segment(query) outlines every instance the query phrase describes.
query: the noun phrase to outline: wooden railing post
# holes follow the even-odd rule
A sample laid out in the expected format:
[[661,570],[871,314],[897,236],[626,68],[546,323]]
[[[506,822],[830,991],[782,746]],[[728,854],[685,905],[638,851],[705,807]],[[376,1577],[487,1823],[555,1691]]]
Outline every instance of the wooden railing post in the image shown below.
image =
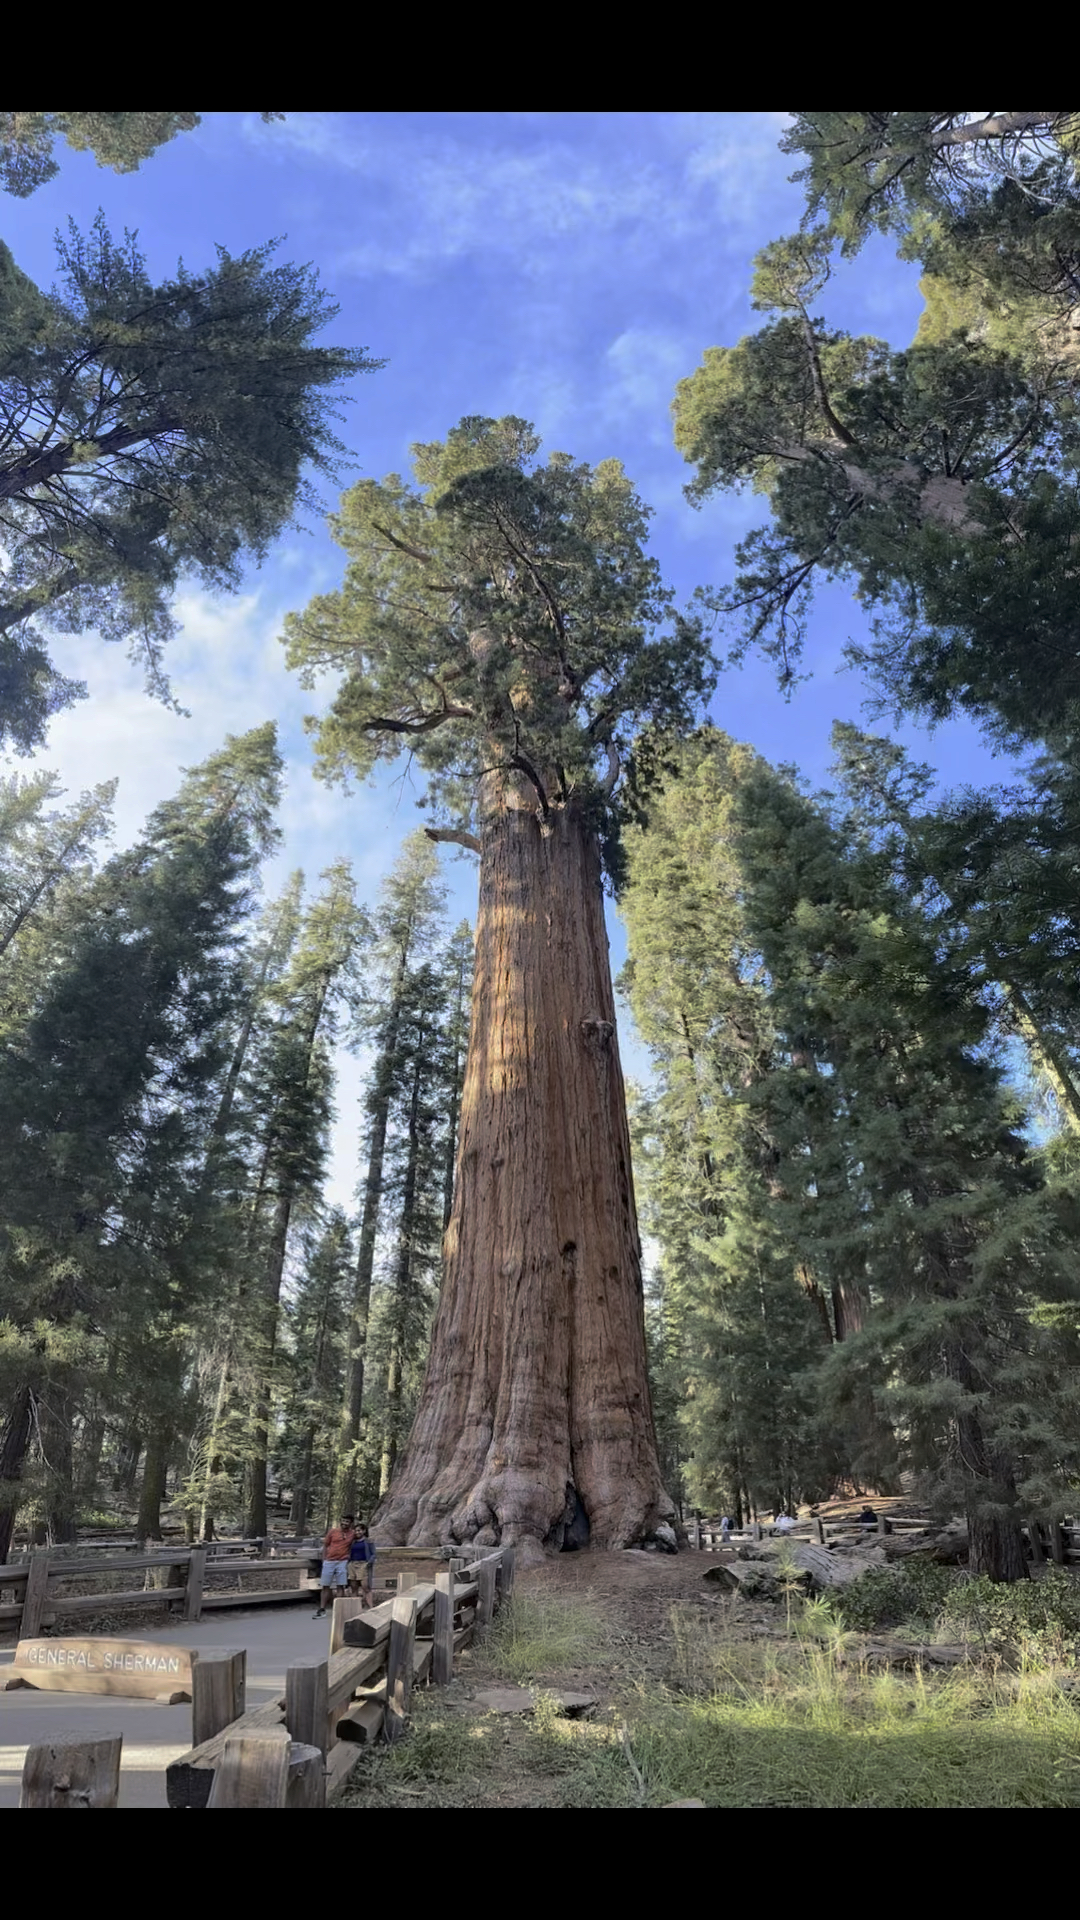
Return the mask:
[[330,1642],[329,1650],[331,1655],[339,1651],[344,1644],[344,1628],[346,1621],[354,1618],[363,1611],[363,1598],[360,1593],[342,1592],[335,1592],[332,1599],[332,1608]]
[[218,1650],[200,1650],[192,1665],[192,1748],[197,1747],[215,1737],[246,1712],[246,1649]]
[[226,1737],[222,1759],[216,1769],[207,1805],[212,1808],[250,1808],[283,1807],[287,1804],[290,1758],[290,1740],[285,1728],[269,1728]]
[[[417,1613],[417,1601],[408,1592],[397,1594],[392,1604],[392,1616],[386,1667],[386,1702],[385,1735],[388,1742],[396,1741],[403,1733],[410,1705]],[[451,1664],[453,1648],[451,1631]]]
[[122,1736],[118,1733],[85,1738],[72,1734],[60,1734],[50,1741],[29,1746],[23,1768],[20,1808],[116,1807],[118,1799]]
[[286,1803],[286,1807],[326,1807],[326,1774],[324,1756],[318,1747],[291,1742]]
[[325,1756],[331,1744],[328,1699],[328,1660],[313,1655],[289,1666],[286,1673],[286,1726],[291,1739],[301,1744],[316,1747]]
[[497,1561],[494,1557],[481,1562],[477,1570],[478,1597],[477,1602],[477,1625],[479,1629],[487,1628],[490,1624],[494,1613]]
[[435,1578],[434,1637],[432,1675],[435,1684],[444,1685],[451,1679],[453,1666],[454,1564],[452,1561],[447,1568],[437,1573]]
[[203,1596],[207,1561],[207,1549],[194,1547],[191,1551],[188,1568],[183,1618],[188,1622],[195,1623],[201,1621]]
[[39,1638],[46,1601],[49,1573],[48,1555],[46,1551],[33,1554],[29,1562],[27,1579],[24,1591],[23,1609],[19,1637],[23,1639]]

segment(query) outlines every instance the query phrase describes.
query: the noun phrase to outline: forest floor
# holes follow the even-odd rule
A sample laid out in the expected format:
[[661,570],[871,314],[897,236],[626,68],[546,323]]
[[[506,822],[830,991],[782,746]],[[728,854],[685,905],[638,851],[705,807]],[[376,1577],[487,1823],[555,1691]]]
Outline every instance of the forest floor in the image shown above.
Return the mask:
[[[398,1745],[364,1753],[339,1804],[343,1808],[668,1806],[686,1798],[714,1806],[1080,1806],[1080,1717],[1072,1667],[985,1660],[946,1674],[869,1671],[858,1637],[822,1628],[813,1608],[749,1602],[740,1595],[723,1595],[703,1575],[718,1557],[688,1552],[674,1556],[587,1552],[519,1573],[514,1598],[489,1635],[464,1652],[449,1686],[415,1693],[410,1731]],[[479,1696],[514,1687],[533,1690],[532,1712],[495,1711]],[[589,1695],[593,1704],[577,1717],[565,1717],[555,1696],[564,1692]]]

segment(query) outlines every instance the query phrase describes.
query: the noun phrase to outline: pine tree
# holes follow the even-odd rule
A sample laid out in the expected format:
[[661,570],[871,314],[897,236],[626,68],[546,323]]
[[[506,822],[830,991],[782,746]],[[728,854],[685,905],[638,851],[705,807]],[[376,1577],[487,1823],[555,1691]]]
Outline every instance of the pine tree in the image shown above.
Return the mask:
[[[797,677],[814,583],[829,578],[850,580],[872,615],[873,642],[849,649],[889,706],[935,718],[969,712],[1004,742],[1066,742],[1075,735],[1077,691],[1070,640],[1080,604],[1080,580],[1074,559],[1078,528],[1075,310],[1080,256],[1080,207],[1072,116],[990,116],[1013,131],[976,137],[958,116],[799,116],[790,142],[810,154],[810,203],[835,219],[769,245],[758,258],[752,299],[770,320],[733,348],[709,349],[698,372],[680,384],[675,404],[676,442],[697,472],[687,492],[698,503],[718,488],[752,486],[768,497],[773,520],[741,543],[734,585],[704,599],[741,630],[734,652],[761,643],[789,685]],[[819,312],[839,237],[853,248],[880,221],[928,268],[926,324],[906,351],[832,330]],[[1005,152],[1008,178],[996,167]]]
[[882,1405],[892,1405],[904,1450],[944,1506],[959,1504],[968,1517],[972,1569],[1006,1581],[1024,1576],[1019,1482],[1030,1467],[1043,1472],[1039,1444],[1025,1429],[1054,1360],[1036,1325],[1042,1298],[1075,1293],[1074,1265],[1060,1214],[1018,1132],[1019,1117],[985,1048],[987,1020],[966,968],[931,919],[891,884],[882,855],[859,844],[857,817],[840,831],[786,782],[762,769],[739,797],[739,847],[746,877],[746,920],[770,971],[773,1014],[789,1049],[790,1064],[763,1089],[782,1154],[783,1202],[812,1261],[837,1259],[862,1267],[870,1305],[862,1330],[834,1351],[833,1377],[870,1380]]
[[684,1370],[681,1413],[690,1493],[695,1503],[754,1508],[819,1495],[830,1473],[846,1465],[842,1443],[824,1446],[809,1380],[827,1342],[843,1335],[852,1300],[827,1269],[814,1268],[777,1224],[778,1150],[768,1115],[754,1097],[776,1064],[777,1038],[761,959],[747,933],[732,821],[736,795],[755,769],[755,755],[708,728],[675,755],[664,795],[650,804],[648,825],[629,837],[630,880],[622,904],[630,947],[622,984],[653,1059],[657,1088],[639,1102],[634,1145],[646,1219],[661,1248],[659,1325],[667,1365],[677,1354]]
[[265,1069],[266,1127],[253,1216],[252,1246],[258,1248],[254,1311],[255,1413],[252,1456],[249,1463],[246,1532],[258,1538],[267,1532],[266,1493],[273,1388],[281,1292],[290,1227],[298,1207],[312,1204],[319,1190],[327,1150],[332,1090],[331,1042],[335,1033],[335,1004],[344,990],[366,931],[366,917],[356,906],[349,864],[341,861],[324,874],[324,889],[307,914],[289,969],[281,984],[282,1017],[272,1037]]
[[366,1161],[361,1198],[362,1205],[350,1329],[350,1362],[339,1437],[340,1512],[359,1511],[358,1462],[375,1257],[383,1199],[387,1135],[395,1078],[398,1072],[401,1018],[408,992],[410,969],[431,948],[446,892],[437,882],[438,858],[429,840],[421,833],[409,836],[382,890],[382,898],[376,916],[375,983],[359,1019],[359,1035],[374,1041],[375,1058],[365,1103],[367,1119],[364,1141]]
[[42,741],[49,717],[86,692],[57,673],[31,621],[39,617],[60,632],[94,631],[125,644],[145,665],[149,690],[169,698],[161,651],[176,627],[169,606],[179,577],[194,575],[216,593],[236,589],[244,563],[261,560],[298,505],[317,505],[302,470],[334,475],[345,449],[330,430],[327,391],[376,365],[361,352],[313,344],[336,310],[310,270],[273,264],[273,244],[232,256],[221,249],[215,268],[198,276],[179,266],[173,279],[154,287],[132,234],[115,243],[100,215],[88,238],[73,229],[59,247],[62,287],[46,297],[22,274],[0,242],[0,535],[6,558],[0,582],[0,736],[24,753]]
[[406,1380],[426,1355],[443,1231],[447,1099],[453,1083],[453,1068],[448,1053],[446,981],[430,963],[411,972],[399,1011],[392,1111],[397,1123],[386,1194],[394,1224],[394,1240],[385,1292],[386,1391],[383,1412],[379,1492],[384,1496],[389,1490],[396,1461],[406,1433]]
[[340,1208],[332,1208],[305,1253],[303,1271],[289,1309],[293,1389],[283,1416],[281,1434],[276,1451],[281,1482],[292,1487],[291,1523],[303,1535],[313,1512],[329,1508],[332,1496],[336,1431],[345,1366],[345,1350],[351,1271],[354,1261],[349,1224]]
[[145,1349],[143,1370],[151,1393],[160,1334],[166,1346],[199,1281],[194,1262],[183,1264],[186,1303],[177,1299],[175,1254],[184,1241],[199,1146],[213,1102],[224,1029],[234,1000],[233,954],[261,854],[269,843],[280,768],[272,725],[234,741],[187,777],[176,799],[155,810],[137,847],[110,861],[66,929],[67,951],[56,952],[33,1015],[0,1056],[0,1147],[6,1199],[0,1224],[0,1290],[12,1333],[5,1356],[15,1412],[0,1524],[8,1538],[30,1427],[35,1419],[50,1468],[49,1513],[54,1534],[67,1535],[73,1523],[72,1455],[73,1393],[85,1367],[108,1341]]

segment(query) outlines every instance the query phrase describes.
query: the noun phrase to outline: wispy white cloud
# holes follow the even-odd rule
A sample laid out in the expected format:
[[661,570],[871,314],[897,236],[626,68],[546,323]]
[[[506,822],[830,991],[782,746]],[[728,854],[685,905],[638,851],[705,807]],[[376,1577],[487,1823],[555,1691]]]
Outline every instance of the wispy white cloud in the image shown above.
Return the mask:
[[[392,116],[298,115],[269,130],[256,122],[249,132],[266,154],[352,174],[371,183],[373,191],[357,212],[365,237],[340,252],[338,269],[362,275],[424,276],[449,261],[467,256],[509,255],[525,276],[542,278],[555,251],[564,259],[582,242],[590,249],[620,231],[645,251],[668,248],[676,238],[712,223],[714,244],[725,244],[715,225],[718,213],[740,223],[760,208],[761,192],[783,187],[785,162],[776,155],[776,115],[666,116],[514,116],[512,130],[503,116],[472,116],[459,134],[441,120]],[[657,151],[656,128],[667,132],[666,153]]]

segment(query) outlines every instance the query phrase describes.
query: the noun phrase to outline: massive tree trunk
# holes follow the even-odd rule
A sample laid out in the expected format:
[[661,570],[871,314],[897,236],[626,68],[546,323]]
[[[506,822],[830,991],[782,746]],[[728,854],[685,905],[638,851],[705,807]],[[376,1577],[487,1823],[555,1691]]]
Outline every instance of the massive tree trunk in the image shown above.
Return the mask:
[[488,811],[483,830],[471,1035],[463,1098],[455,1196],[445,1242],[441,1298],[418,1413],[390,1492],[372,1522],[378,1541],[416,1544],[469,1540],[555,1544],[560,1540],[569,1487],[582,1503],[594,1546],[619,1547],[641,1540],[676,1513],[660,1477],[647,1377],[640,1250],[596,837],[571,800],[537,815],[534,795],[504,787]]

